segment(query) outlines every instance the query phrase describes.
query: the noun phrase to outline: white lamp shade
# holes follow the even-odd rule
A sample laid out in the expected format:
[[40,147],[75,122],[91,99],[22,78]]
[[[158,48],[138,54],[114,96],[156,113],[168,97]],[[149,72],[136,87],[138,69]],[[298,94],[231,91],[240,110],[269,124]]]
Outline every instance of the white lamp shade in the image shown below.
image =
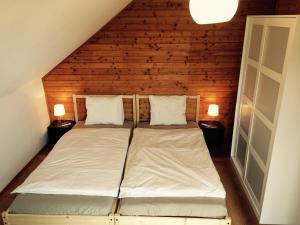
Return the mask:
[[190,0],[189,5],[191,15],[194,20],[197,24],[208,24],[226,22],[231,20],[235,14],[237,10],[239,2],[239,0]]
[[58,104],[54,105],[54,115],[57,116],[61,116],[65,115],[65,109],[63,104]]
[[218,116],[219,114],[219,106],[215,104],[210,104],[208,110],[208,115],[214,117]]

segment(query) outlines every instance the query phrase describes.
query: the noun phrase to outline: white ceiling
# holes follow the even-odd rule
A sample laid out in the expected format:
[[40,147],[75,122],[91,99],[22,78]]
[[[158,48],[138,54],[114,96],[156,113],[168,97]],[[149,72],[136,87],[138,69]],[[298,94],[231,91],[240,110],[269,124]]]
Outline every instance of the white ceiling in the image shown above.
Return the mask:
[[42,77],[59,63],[120,12],[123,8],[129,4],[132,0],[25,0],[0,0],[0,97],[5,95],[13,91],[25,83],[30,81],[37,77]]

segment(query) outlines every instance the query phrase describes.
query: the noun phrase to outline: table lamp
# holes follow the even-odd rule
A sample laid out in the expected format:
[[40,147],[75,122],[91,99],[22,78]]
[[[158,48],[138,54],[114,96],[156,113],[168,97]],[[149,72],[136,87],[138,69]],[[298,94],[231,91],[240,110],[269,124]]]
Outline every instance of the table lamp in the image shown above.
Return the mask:
[[[207,114],[211,117],[215,117],[219,116],[219,106],[216,104],[210,104],[208,108],[208,110]],[[218,122],[216,121],[204,121],[206,122],[202,122],[201,125],[207,128],[216,128],[218,126]]]
[[61,124],[61,116],[65,115],[66,113],[65,114],[65,109],[63,104],[57,104],[55,105],[54,106],[54,116],[57,116],[58,118],[58,124]]
[[219,116],[219,106],[216,104],[210,104],[208,108],[208,115],[212,117],[215,117]]

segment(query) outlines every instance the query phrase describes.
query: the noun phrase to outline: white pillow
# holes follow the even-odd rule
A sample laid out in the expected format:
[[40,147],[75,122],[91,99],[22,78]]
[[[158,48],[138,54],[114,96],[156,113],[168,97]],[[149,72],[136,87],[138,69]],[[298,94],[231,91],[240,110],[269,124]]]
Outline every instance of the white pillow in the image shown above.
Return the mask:
[[149,98],[151,109],[151,114],[150,125],[185,125],[187,124],[186,117],[186,96],[156,96],[150,95]]
[[86,117],[85,125],[102,124],[106,124],[123,125],[124,121],[124,113],[122,96],[97,96],[93,97],[91,96],[87,96],[86,99],[87,119]]

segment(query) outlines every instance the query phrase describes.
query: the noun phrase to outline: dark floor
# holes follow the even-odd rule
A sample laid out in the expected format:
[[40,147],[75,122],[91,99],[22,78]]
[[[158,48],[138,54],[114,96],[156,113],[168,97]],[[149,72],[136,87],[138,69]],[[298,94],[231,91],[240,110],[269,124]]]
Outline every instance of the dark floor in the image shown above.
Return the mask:
[[223,184],[226,190],[227,200],[227,207],[230,215],[232,219],[232,225],[259,225],[259,224],[251,207],[241,186],[236,173],[231,163],[230,159],[214,159],[214,162],[217,169],[221,178]]
[[[229,212],[233,222],[232,225],[259,225],[250,206],[241,188],[236,174],[229,159],[214,159],[215,165],[219,173],[227,193],[227,204]],[[40,163],[47,155],[49,151],[49,148],[45,148],[16,176],[13,180],[0,194],[0,212],[5,211],[9,206],[15,197],[16,196],[9,193],[14,190],[17,186],[23,182],[26,178]],[[1,218],[0,225],[3,225]]]

